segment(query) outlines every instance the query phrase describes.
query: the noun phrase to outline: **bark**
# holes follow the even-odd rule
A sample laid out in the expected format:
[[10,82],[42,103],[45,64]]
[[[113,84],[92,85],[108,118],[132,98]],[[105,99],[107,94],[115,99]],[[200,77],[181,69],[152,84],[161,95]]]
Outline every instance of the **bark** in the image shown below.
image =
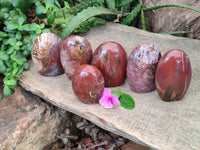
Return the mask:
[[[171,7],[164,7],[166,8],[161,8],[156,10],[150,11],[145,13],[145,15],[147,26],[148,31],[154,32],[156,33],[174,31],[189,31],[192,33],[179,35],[177,36],[183,36],[195,39],[200,39],[200,13],[196,12],[195,11],[183,8]],[[190,6],[200,10],[200,0],[193,0],[187,1],[189,0],[143,0],[144,6],[145,7],[150,7],[163,4],[180,4]]]

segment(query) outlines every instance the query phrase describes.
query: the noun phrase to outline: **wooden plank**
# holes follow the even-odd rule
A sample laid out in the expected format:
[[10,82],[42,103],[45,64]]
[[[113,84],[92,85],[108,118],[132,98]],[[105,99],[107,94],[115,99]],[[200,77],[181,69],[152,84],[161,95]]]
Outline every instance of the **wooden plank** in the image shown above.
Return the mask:
[[[182,101],[170,102],[165,102],[160,99],[156,91],[143,94],[138,94],[131,91],[127,83],[121,86],[122,91],[129,93],[135,99],[136,107],[132,110],[127,110],[121,107],[116,107],[113,109],[105,109],[98,104],[88,105],[80,102],[73,93],[71,82],[65,74],[57,77],[46,77],[39,75],[31,61],[30,64],[30,71],[23,71],[20,81],[21,86],[51,103],[57,106],[91,121],[104,129],[125,137],[135,142],[148,146],[153,149],[172,150],[172,149],[191,150],[200,150],[200,99],[200,71],[199,67],[200,61],[200,41],[191,39],[174,37],[174,36],[156,34],[143,31],[138,29],[117,24],[107,23],[106,25],[94,28],[85,36],[91,43],[94,50],[99,44],[105,41],[115,41],[120,43],[126,50],[128,55],[129,55],[133,48],[142,43],[151,43],[156,45],[161,51],[162,55],[168,50],[178,48],[184,50],[189,56],[191,62],[193,74],[191,84],[187,93]],[[116,90],[120,87],[112,88]]]

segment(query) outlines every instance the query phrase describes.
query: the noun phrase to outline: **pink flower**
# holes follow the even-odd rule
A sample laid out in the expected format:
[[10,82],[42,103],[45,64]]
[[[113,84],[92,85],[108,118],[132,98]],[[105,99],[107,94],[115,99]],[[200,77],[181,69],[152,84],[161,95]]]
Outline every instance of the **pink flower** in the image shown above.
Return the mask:
[[120,105],[120,103],[117,96],[115,95],[111,95],[111,90],[110,90],[106,88],[104,88],[103,94],[99,101],[100,105],[101,105],[105,108],[113,108],[113,104],[118,105]]

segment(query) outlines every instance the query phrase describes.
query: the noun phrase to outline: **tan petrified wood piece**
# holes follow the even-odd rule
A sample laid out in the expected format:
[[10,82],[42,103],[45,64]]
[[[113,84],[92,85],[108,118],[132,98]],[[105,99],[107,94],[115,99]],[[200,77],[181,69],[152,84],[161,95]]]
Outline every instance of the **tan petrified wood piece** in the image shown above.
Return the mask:
[[[200,150],[200,69],[200,41],[191,39],[174,37],[174,36],[155,34],[143,31],[138,29],[117,24],[107,23],[106,25],[94,28],[85,36],[91,43],[93,50],[100,44],[105,41],[113,41],[118,42],[125,48],[128,56],[133,49],[133,48],[142,43],[151,43],[156,45],[163,55],[167,50],[179,48],[183,50],[188,54],[191,61],[192,69],[193,72],[191,84],[187,93],[182,101],[170,102],[163,102],[159,97],[156,91],[144,94],[138,94],[131,91],[126,81],[124,85],[120,86],[121,90],[128,93],[135,99],[136,107],[132,110],[127,110],[121,107],[116,107],[113,109],[105,109],[101,106],[99,104],[89,105],[84,104],[79,101],[74,94],[72,89],[71,82],[65,74],[57,77],[46,77],[39,75],[31,61],[30,64],[30,71],[24,71],[20,80],[20,83],[24,88],[41,97],[53,104],[68,111],[87,119],[101,127],[138,143],[148,146],[153,149],[172,150]],[[116,90],[120,87],[112,88]]]

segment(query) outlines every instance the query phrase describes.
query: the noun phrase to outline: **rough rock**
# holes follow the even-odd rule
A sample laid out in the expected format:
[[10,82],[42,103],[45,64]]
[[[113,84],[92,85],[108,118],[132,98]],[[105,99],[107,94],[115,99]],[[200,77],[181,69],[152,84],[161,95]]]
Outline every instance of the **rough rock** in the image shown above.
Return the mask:
[[[4,97],[0,104],[0,149],[3,150],[40,150],[46,145],[52,142],[57,139],[57,135],[61,133],[69,121],[70,113],[63,112],[56,108],[46,104],[46,103],[42,102],[40,98],[26,91],[19,87],[14,94],[8,97]],[[0,94],[2,94],[3,85],[2,81],[2,77],[1,75],[0,90]]]
[[[200,23],[200,13],[199,13],[195,11],[183,8],[173,7],[164,7],[166,8],[162,8],[151,11],[145,13],[146,23],[147,23],[148,31],[159,33],[161,32],[178,31],[192,31],[190,32],[192,33],[183,35],[184,34],[180,34],[180,36],[183,36],[195,39],[200,39],[200,27],[199,29]],[[143,3],[144,3],[144,7],[150,7],[158,5],[167,4],[177,4],[186,5],[197,9],[200,10],[200,1],[198,0],[148,0],[144,0]]]
[[149,148],[138,144],[131,141],[129,141],[129,142],[121,147],[121,150],[149,150]]

